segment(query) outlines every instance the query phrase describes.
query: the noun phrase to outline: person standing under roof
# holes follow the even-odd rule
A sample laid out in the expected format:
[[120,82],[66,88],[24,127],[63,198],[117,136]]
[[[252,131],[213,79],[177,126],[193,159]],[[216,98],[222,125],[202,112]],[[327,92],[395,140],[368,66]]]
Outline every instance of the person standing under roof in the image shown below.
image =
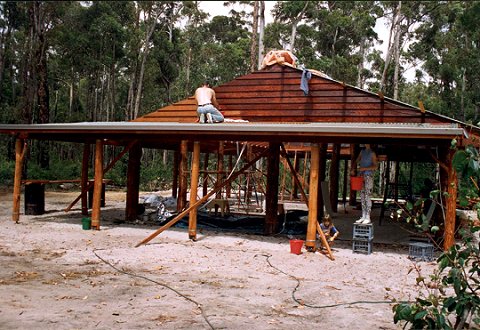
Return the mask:
[[365,148],[361,150],[361,151],[352,167],[351,175],[354,175],[354,170],[358,163],[359,166],[358,172],[360,176],[363,176],[363,184],[361,192],[362,217],[354,223],[369,224],[372,222],[370,217],[372,205],[371,197],[373,189],[374,179],[374,174],[377,167],[377,157],[375,153],[371,148],[370,144],[365,144]]
[[197,115],[198,113],[200,123],[218,123],[224,121],[224,117],[218,109],[219,105],[216,99],[215,91],[210,87],[211,85],[209,80],[205,80],[202,86],[196,89],[195,94],[195,98],[198,106],[197,109]]

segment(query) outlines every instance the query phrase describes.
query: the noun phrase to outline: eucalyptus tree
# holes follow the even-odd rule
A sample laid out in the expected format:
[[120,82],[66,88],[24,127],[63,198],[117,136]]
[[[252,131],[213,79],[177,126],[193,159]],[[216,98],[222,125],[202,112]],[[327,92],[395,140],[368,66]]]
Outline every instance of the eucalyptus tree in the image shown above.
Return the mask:
[[480,2],[458,1],[442,1],[433,3],[425,2],[421,8],[423,18],[415,32],[416,40],[410,47],[409,51],[412,58],[421,60],[423,64],[422,68],[426,74],[421,78],[429,80],[428,97],[425,102],[426,107],[436,112],[445,114],[463,120],[478,120],[478,108],[480,100],[478,94],[480,74],[480,52],[479,48]]
[[288,42],[288,50],[295,52],[295,42],[297,33],[297,29],[298,25],[304,18],[310,5],[312,1],[278,1],[274,7],[273,12],[276,21],[283,24],[287,24],[290,29],[290,36]]
[[374,30],[376,19],[380,14],[381,10],[376,2],[315,2],[306,14],[305,24],[298,25],[298,51],[296,55],[306,66],[320,70],[339,80],[354,84],[365,81],[369,74],[365,68],[369,55],[372,50],[371,46],[378,37]]

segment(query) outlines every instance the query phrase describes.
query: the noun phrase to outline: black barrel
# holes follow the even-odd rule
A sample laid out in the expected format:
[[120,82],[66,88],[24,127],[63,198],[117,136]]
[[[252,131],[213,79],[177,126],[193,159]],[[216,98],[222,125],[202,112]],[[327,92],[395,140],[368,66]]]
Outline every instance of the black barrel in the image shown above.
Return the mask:
[[41,215],[45,213],[45,185],[38,183],[32,183],[26,185],[24,190],[25,198],[25,203],[24,201],[25,209],[25,215]]

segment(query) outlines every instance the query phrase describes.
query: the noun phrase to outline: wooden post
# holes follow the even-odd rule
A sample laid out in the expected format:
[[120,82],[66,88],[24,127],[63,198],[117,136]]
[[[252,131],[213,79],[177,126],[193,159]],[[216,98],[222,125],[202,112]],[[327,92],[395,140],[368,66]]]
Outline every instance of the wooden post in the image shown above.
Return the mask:
[[[231,197],[231,187],[232,189],[231,183],[230,183],[226,185],[226,197],[227,199]],[[233,156],[230,154],[229,156],[228,154],[229,171],[231,172],[233,169]]]
[[[352,167],[352,165],[356,162],[356,158],[358,154],[359,150],[357,149],[359,149],[358,145],[351,144],[350,147],[350,163],[351,171],[353,171],[353,176],[357,176],[357,167]],[[350,189],[349,198],[349,205],[351,206],[355,206],[356,204],[357,191],[353,190]]]
[[[282,150],[284,154],[284,156],[292,172],[293,177],[296,181],[306,205],[309,209],[310,211],[309,202],[309,201],[302,187],[302,185],[299,179],[298,174],[295,170],[293,166],[290,162],[287,155],[284,147],[282,143]],[[322,230],[321,229],[320,225],[317,220],[316,223],[316,230],[319,235],[320,239],[322,242],[323,246],[325,246],[327,250],[327,252],[331,260],[334,260],[330,247]],[[321,180],[317,180],[318,183]],[[317,187],[317,192],[318,190],[318,185]]]
[[[118,155],[108,164],[103,171],[103,173],[107,173],[114,166],[117,161],[123,157],[128,151],[137,141],[136,140],[131,142],[128,146],[126,146],[122,152]],[[85,191],[82,187],[82,191],[80,194],[64,211],[66,212],[70,211],[73,206],[77,203],[80,198],[86,198],[88,190],[93,186],[92,182],[88,181]]]
[[447,194],[445,197],[446,210],[445,215],[444,246],[443,247],[445,251],[447,250],[455,244],[456,211],[457,189],[458,182],[457,179],[457,174],[453,166],[453,158],[455,151],[450,149],[442,154],[446,155],[445,156],[445,162],[441,162],[440,165],[443,169],[446,176],[446,188]]
[[20,214],[20,201],[21,189],[22,171],[25,152],[26,148],[26,144],[25,140],[21,138],[17,138],[15,145],[15,153],[16,157],[14,177],[13,203],[12,220],[17,223],[19,222]]
[[308,201],[309,208],[307,229],[306,240],[305,244],[307,249],[315,251],[316,236],[318,219],[317,218],[318,214],[317,209],[318,190],[319,158],[319,153],[320,149],[318,144],[312,144],[311,147],[310,175],[309,194],[309,203]]
[[264,234],[269,235],[275,233],[278,225],[278,220],[277,216],[278,210],[278,187],[279,169],[279,165],[280,143],[269,143],[267,162],[267,172],[266,203],[266,212],[264,228]]
[[127,182],[126,209],[125,216],[126,220],[136,220],[138,213],[139,190],[140,180],[141,160],[142,150],[141,146],[138,142],[130,149],[129,154],[127,174],[128,179]]
[[286,182],[287,170],[287,166],[285,158],[283,158],[281,162],[283,165],[282,173],[281,175],[280,194],[280,200],[283,201],[284,201],[284,197],[286,188]]
[[187,184],[187,152],[188,146],[186,140],[182,140],[180,148],[180,157],[179,170],[180,168],[179,192],[177,202],[177,212],[182,211],[186,206]]
[[[224,179],[224,172],[223,174],[224,168],[224,143],[223,141],[219,141],[217,159],[217,176],[216,181],[217,179],[216,186],[217,186],[222,184]],[[216,198],[221,199],[222,197],[222,192],[221,190],[217,192],[216,197]],[[217,206],[215,206],[215,212],[217,212]]]
[[285,148],[283,144],[281,144],[281,147],[282,155],[285,159],[286,162],[290,169],[292,176],[292,180],[296,183],[297,189],[299,189],[303,199],[307,206],[308,208],[308,197],[307,197],[303,188],[302,182],[300,180],[299,175],[290,161],[288,157],[288,155]]
[[343,175],[342,194],[342,201],[344,208],[344,212],[347,213],[346,207],[346,203],[348,184],[348,161],[346,158],[344,161]]
[[[321,182],[326,180],[326,175],[327,153],[328,145],[327,143],[323,143],[320,145],[319,158],[319,165],[318,184],[320,187]],[[324,214],[324,204],[323,195],[320,188],[319,193],[319,198],[317,198],[317,208],[318,216],[319,218],[323,218]]]
[[330,167],[330,178],[329,182],[330,188],[329,186],[330,192],[330,200],[332,209],[334,212],[338,212],[338,205],[339,171],[340,145],[338,143],[333,145],[331,162]]
[[[197,201],[197,194],[199,177],[200,157],[200,142],[195,141],[193,145],[193,152],[192,161],[191,176],[190,199],[190,205],[194,205]],[[197,208],[192,208],[189,214],[189,239],[196,240],[197,218]]]
[[[290,196],[290,200],[293,200],[298,198],[298,184],[297,180],[293,180],[292,185],[292,190]],[[293,167],[293,171],[294,173],[298,173],[299,167],[298,157],[298,153],[296,150],[294,154]]]
[[95,155],[95,172],[94,181],[93,200],[91,220],[91,225],[92,229],[100,230],[100,214],[102,189],[103,179],[103,144],[102,140],[96,140]]
[[139,246],[147,243],[151,240],[157,236],[162,232],[172,226],[180,220],[188,213],[194,208],[196,208],[219,190],[237,178],[241,174],[246,170],[252,166],[256,161],[262,157],[267,153],[268,149],[266,149],[249,162],[243,167],[238,171],[229,176],[225,181],[223,185],[217,186],[211,191],[185,210],[179,213],[176,217],[172,219],[166,224],[161,227],[149,236],[134,246],[139,248]]
[[[89,160],[90,152],[90,145],[88,142],[84,144],[82,163],[81,176],[81,190],[83,191],[87,191],[88,181]],[[88,215],[88,201],[87,194],[81,194],[81,211],[82,215]]]
[[174,154],[172,174],[173,179],[172,186],[172,196],[173,198],[177,198],[178,194],[178,186],[179,166],[179,151],[175,149]]
[[202,188],[203,188],[202,192],[202,196],[204,196],[207,194],[208,190],[208,176],[209,176],[208,172],[209,154],[207,151],[204,155],[203,169],[204,171],[203,181]]

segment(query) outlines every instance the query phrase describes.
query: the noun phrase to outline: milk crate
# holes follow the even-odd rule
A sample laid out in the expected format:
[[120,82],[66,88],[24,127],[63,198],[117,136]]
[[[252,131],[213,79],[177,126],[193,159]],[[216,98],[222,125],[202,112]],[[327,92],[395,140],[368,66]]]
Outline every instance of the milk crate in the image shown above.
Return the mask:
[[372,240],[374,236],[374,229],[373,224],[353,224],[353,239],[363,239]]
[[417,242],[411,242],[409,245],[409,258],[413,260],[430,261],[434,260],[434,247],[433,245],[429,243]]
[[372,246],[373,240],[371,239],[354,239],[352,242],[352,249],[354,253],[364,253],[368,255],[372,253]]

